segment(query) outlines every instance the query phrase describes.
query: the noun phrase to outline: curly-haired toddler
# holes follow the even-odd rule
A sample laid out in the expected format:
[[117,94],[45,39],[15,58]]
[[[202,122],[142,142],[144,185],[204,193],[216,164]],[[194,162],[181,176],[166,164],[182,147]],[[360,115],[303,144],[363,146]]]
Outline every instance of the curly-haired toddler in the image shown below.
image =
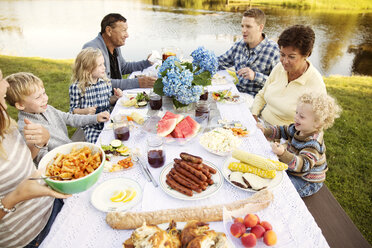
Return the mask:
[[323,131],[333,125],[335,118],[338,118],[341,112],[341,108],[337,104],[334,98],[325,94],[318,95],[305,93],[301,96],[298,101],[294,122],[288,126],[272,126],[265,128],[259,124],[257,125],[263,132],[265,136],[268,140],[274,140],[278,139],[287,140],[283,145],[276,142],[271,144],[273,152],[277,155],[280,161],[288,164],[288,175],[301,197],[309,196],[317,192],[322,186],[326,178],[326,173],[328,169],[325,152],[326,150],[323,137],[324,135]]

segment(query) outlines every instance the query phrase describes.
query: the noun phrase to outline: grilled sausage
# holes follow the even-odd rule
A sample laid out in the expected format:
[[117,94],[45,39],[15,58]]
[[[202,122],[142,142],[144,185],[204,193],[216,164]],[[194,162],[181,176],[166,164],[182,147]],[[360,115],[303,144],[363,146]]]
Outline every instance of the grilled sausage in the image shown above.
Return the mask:
[[215,169],[203,163],[202,164],[203,167],[208,169],[208,171],[212,174],[216,174],[217,172]]
[[170,187],[179,192],[188,196],[193,196],[193,194],[192,190],[185,187],[181,185],[172,179],[173,178],[167,177],[166,182]]
[[[186,181],[191,184],[195,187],[200,188],[198,189],[202,190],[202,185],[199,184],[195,182],[191,179],[185,176],[179,172],[174,168],[172,168],[169,173],[174,177],[176,176],[174,175],[176,175]],[[197,190],[194,191],[198,192]]]
[[194,175],[188,171],[182,168],[179,164],[175,164],[174,167],[176,170],[178,172],[185,177],[189,178],[191,180],[197,184],[203,189],[201,190],[205,190],[208,185],[208,183],[202,181]]
[[197,192],[198,193],[202,192],[202,191],[198,186],[193,183],[191,183],[186,180],[182,178],[177,174],[172,174],[174,175],[171,175],[174,180],[180,184]]
[[180,152],[180,157],[184,160],[190,162],[198,164],[202,163],[202,161],[203,161],[201,157],[196,156],[183,152],[181,154]]
[[202,181],[206,181],[207,179],[207,178],[201,171],[197,170],[183,161],[181,161],[179,165],[183,168],[191,173],[197,177]]

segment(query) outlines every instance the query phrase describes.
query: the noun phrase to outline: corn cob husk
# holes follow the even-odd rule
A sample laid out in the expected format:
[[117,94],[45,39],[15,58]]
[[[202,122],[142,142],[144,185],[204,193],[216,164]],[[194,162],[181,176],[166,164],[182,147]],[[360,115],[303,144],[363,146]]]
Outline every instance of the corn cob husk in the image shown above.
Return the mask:
[[277,168],[276,164],[265,158],[258,155],[246,152],[242,150],[236,149],[232,151],[232,157],[245,163],[250,165],[254,166],[263,170],[276,170]]
[[264,178],[268,178],[271,179],[275,177],[276,175],[276,170],[263,170],[254,166],[252,166],[248,164],[240,162],[231,162],[228,167],[231,171],[238,171],[244,173],[251,173]]

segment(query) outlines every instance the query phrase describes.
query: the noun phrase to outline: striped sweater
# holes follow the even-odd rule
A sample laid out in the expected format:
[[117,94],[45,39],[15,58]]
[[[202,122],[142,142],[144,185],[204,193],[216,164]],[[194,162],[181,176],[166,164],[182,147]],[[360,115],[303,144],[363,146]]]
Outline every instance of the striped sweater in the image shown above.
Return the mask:
[[[6,214],[0,221],[0,247],[23,247],[33,240],[42,230],[46,224],[51,214],[54,198],[50,197],[41,197],[18,203],[15,212]],[[15,189],[18,184],[24,179],[30,176],[36,169],[31,157],[30,151],[17,129],[13,127],[13,130],[6,134],[2,142],[2,146],[6,153],[7,157],[5,158],[0,156],[0,197],[4,196]]]
[[306,181],[319,183],[325,181],[326,176],[326,172],[328,169],[325,153],[326,149],[323,138],[323,132],[316,133],[309,136],[300,136],[298,131],[295,128],[294,124],[287,126],[271,126],[265,129],[264,135],[270,139],[284,139],[287,141],[285,144],[286,149],[282,155],[278,156],[280,161],[288,164],[288,172],[293,175],[301,178]]

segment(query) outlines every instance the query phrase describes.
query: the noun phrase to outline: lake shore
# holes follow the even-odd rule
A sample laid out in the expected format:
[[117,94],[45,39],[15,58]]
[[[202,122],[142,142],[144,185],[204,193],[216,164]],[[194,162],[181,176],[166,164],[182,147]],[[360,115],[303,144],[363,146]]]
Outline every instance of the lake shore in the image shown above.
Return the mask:
[[[372,148],[372,118],[370,114],[370,106],[372,106],[372,77],[364,76],[334,76],[324,77],[328,92],[336,98],[343,109],[341,117],[337,119],[334,126],[325,132],[325,140],[327,147],[327,158],[329,166],[326,183],[338,201],[368,241],[372,244],[372,231],[370,227],[370,221],[372,217],[371,206],[372,186],[372,157],[370,152]],[[63,60],[23,57],[17,57],[0,55],[0,68],[4,76],[20,71],[32,72],[43,80],[46,91],[49,97],[49,104],[63,111],[69,111],[69,101],[68,88],[71,82],[71,76],[73,59]],[[12,106],[7,109],[13,119],[17,119],[17,112]],[[70,134],[74,131],[70,128]]]

